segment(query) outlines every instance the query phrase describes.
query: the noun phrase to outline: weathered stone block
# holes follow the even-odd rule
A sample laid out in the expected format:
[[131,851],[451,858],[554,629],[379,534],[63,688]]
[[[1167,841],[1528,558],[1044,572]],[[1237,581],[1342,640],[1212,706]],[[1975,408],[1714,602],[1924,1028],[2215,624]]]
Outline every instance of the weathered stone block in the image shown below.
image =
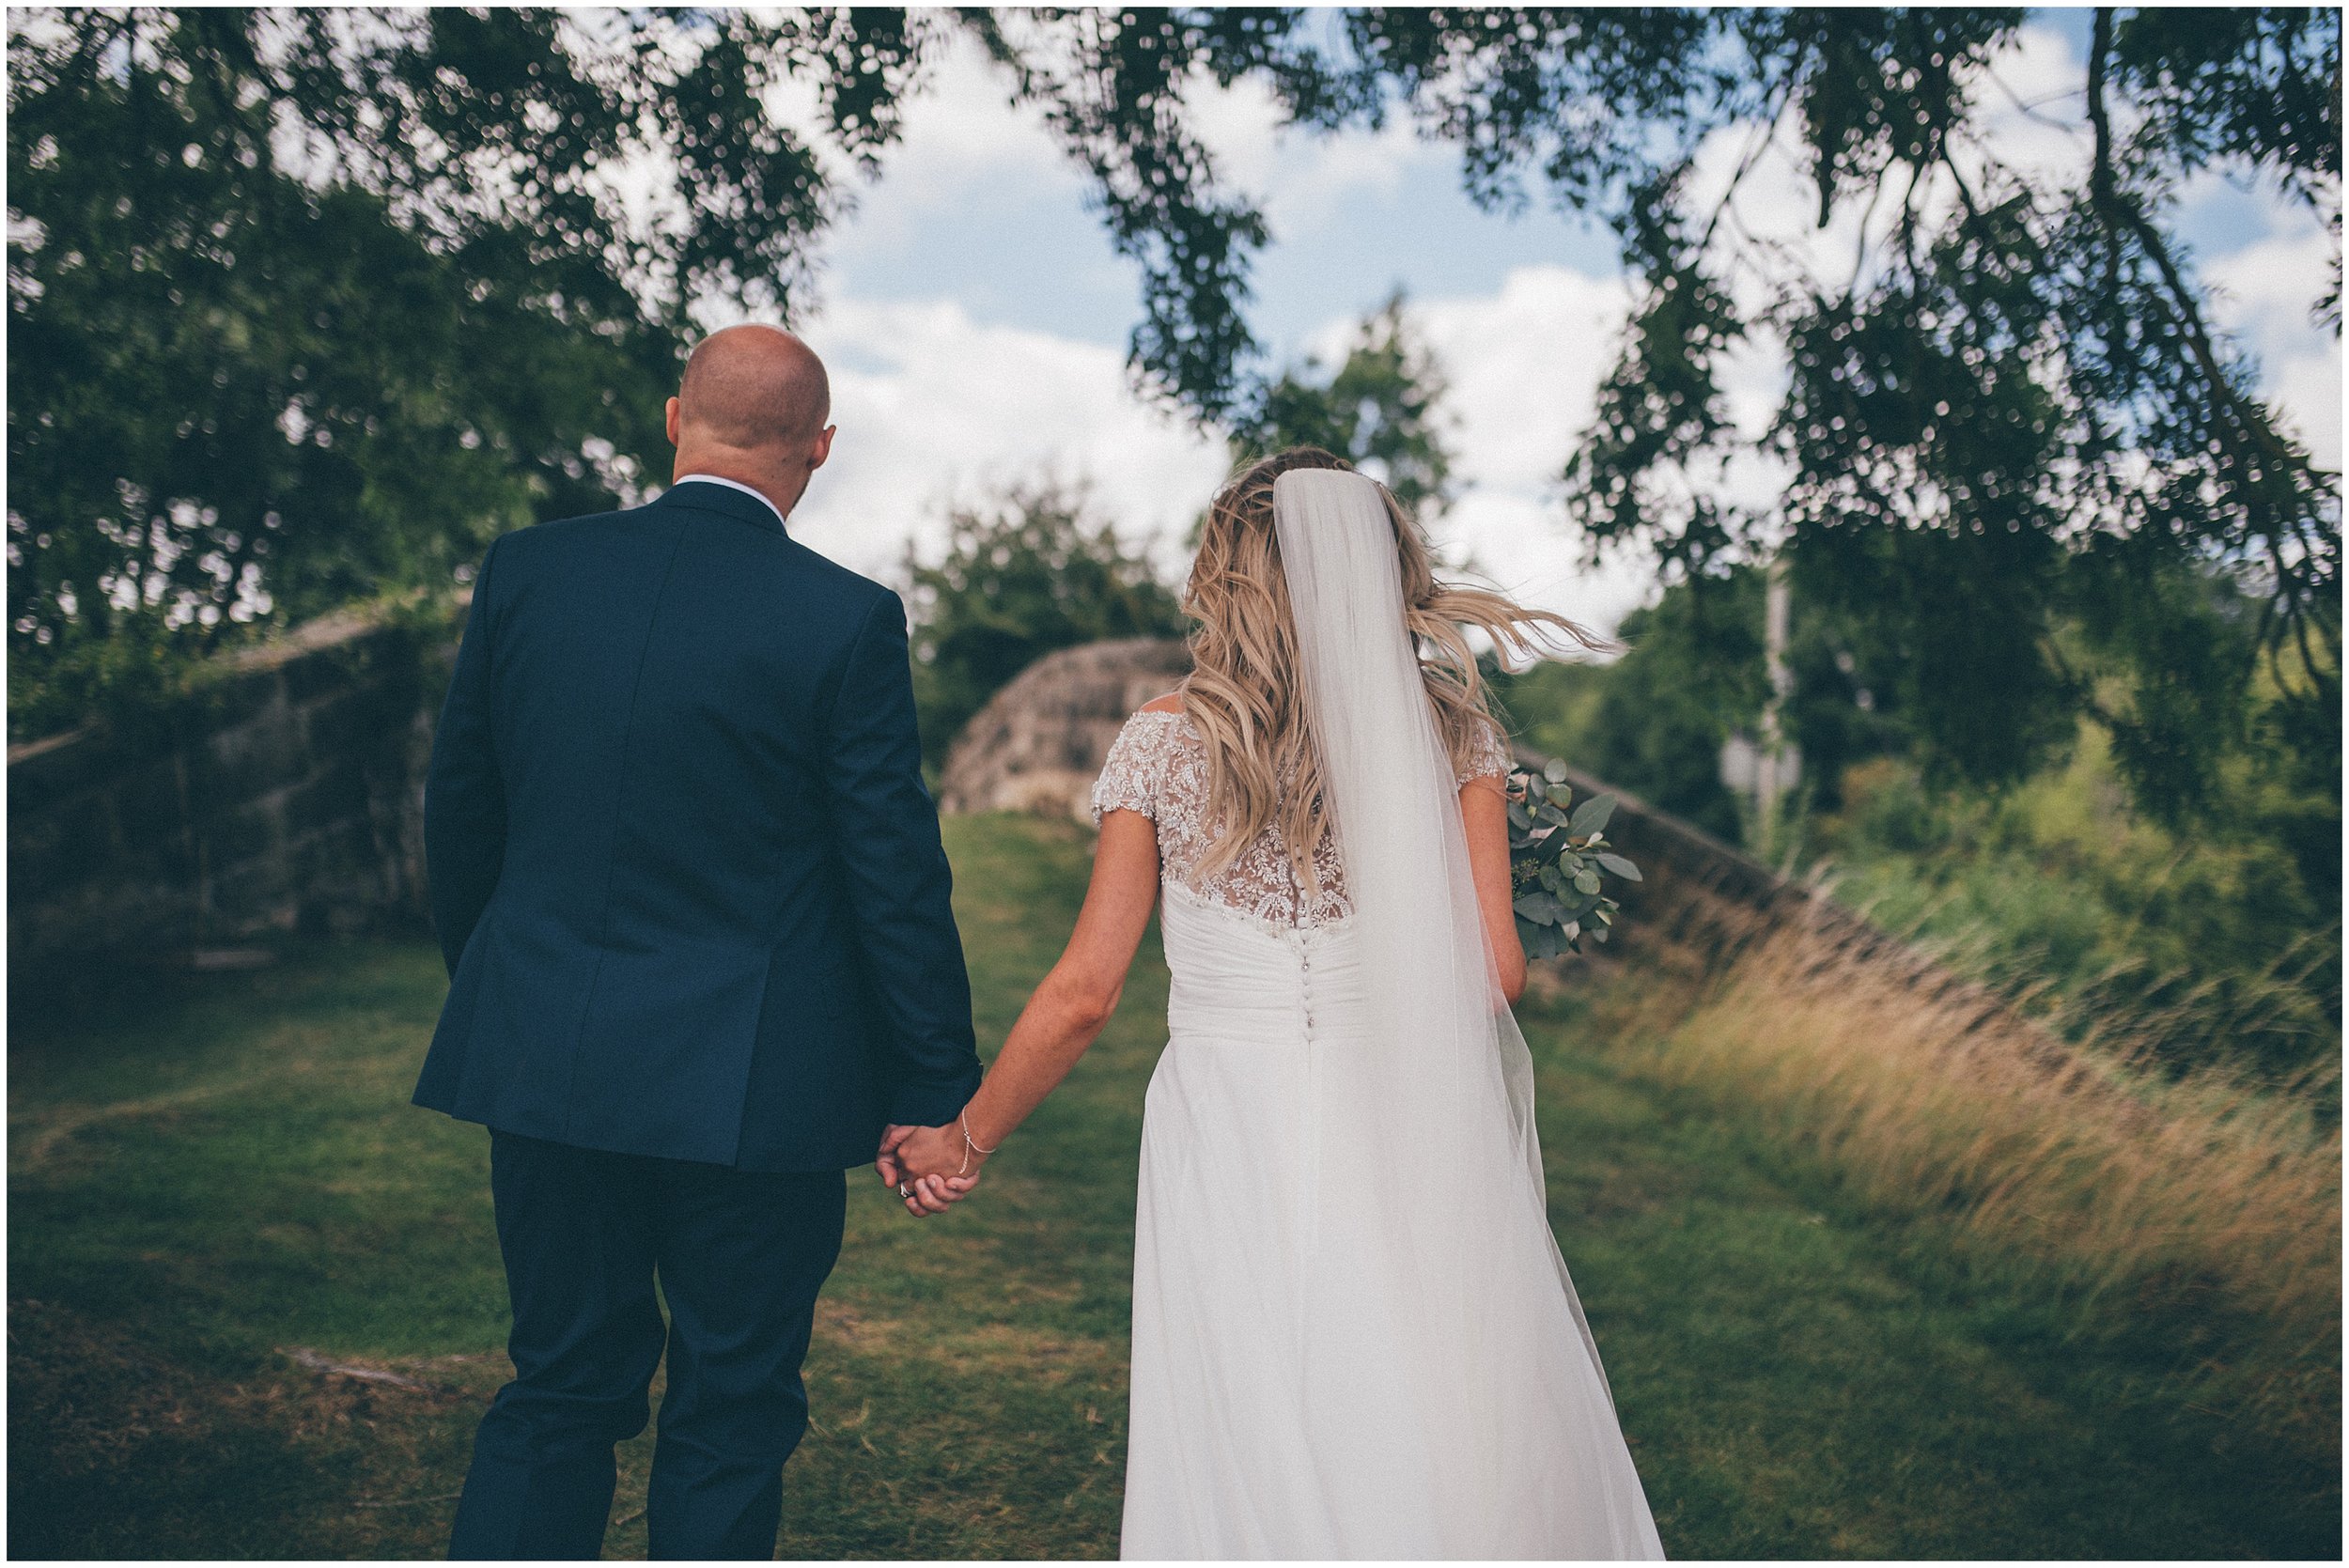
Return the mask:
[[299,915],[299,893],[285,880],[286,862],[275,858],[245,863],[216,874],[212,881],[210,908],[204,912],[203,941],[221,941],[297,929]]
[[281,700],[232,727],[210,733],[189,751],[189,786],[198,812],[215,805],[231,803],[283,785],[288,779],[299,775],[307,766],[306,750],[297,718]]
[[277,791],[219,812],[205,815],[194,827],[205,862],[215,881],[227,870],[273,860],[281,854],[288,836],[284,791]]
[[193,693],[183,708],[118,734],[101,726],[9,749],[9,952],[13,986],[39,986],[65,966],[106,963],[124,952],[168,951],[296,928],[354,930],[382,918],[412,926],[423,904],[421,795],[432,725],[456,647],[456,629],[428,635],[351,612],[307,625],[272,645],[241,653]]
[[384,634],[378,632],[301,658],[288,660],[280,668],[288,701],[298,706],[314,702],[324,696],[348,691],[365,685],[372,662],[367,656],[373,644]]
[[88,876],[117,863],[121,848],[106,798],[86,792],[24,821],[21,830],[11,832],[8,847],[8,872],[11,900],[54,896]]
[[125,845],[164,838],[183,843],[190,803],[184,768],[176,752],[144,760],[121,774],[117,787],[110,793]]
[[101,785],[121,762],[102,732],[86,730],[9,748],[8,790],[12,818],[18,812],[40,813],[73,796]]
[[401,689],[362,688],[336,693],[305,706],[299,710],[299,722],[307,752],[315,758],[349,756],[373,759],[380,754],[399,755],[404,750],[405,732],[414,711],[414,691],[411,683],[401,683]]
[[1038,660],[1003,688],[971,720],[950,752],[938,792],[941,809],[957,813],[1004,810],[1088,818],[1090,788],[1121,725],[1136,708],[1171,690],[1190,669],[1186,646],[1175,640],[1128,639],[1062,650]]
[[206,685],[192,703],[187,717],[197,733],[215,733],[239,726],[265,710],[285,702],[285,687],[277,665],[266,663],[221,676]]

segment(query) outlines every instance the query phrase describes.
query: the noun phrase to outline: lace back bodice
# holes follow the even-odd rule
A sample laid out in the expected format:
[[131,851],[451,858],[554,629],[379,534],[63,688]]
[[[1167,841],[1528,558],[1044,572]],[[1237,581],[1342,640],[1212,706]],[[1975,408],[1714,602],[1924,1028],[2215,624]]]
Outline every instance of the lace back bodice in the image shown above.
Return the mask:
[[[1342,862],[1333,841],[1317,846],[1313,862],[1316,886],[1310,892],[1300,883],[1277,824],[1269,825],[1224,869],[1209,877],[1201,874],[1215,833],[1208,811],[1206,746],[1186,714],[1145,708],[1129,718],[1112,747],[1091,799],[1096,825],[1110,810],[1132,810],[1151,818],[1157,825],[1162,880],[1268,926],[1284,929],[1335,924],[1352,913]],[[1461,780],[1506,773],[1509,760],[1497,737],[1483,736]]]

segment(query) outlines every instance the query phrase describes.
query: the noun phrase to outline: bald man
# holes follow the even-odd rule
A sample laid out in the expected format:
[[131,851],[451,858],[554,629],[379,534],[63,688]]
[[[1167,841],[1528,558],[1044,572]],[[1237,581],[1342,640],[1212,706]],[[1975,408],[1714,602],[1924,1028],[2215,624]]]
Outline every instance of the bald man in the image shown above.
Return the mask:
[[646,1424],[649,1384],[665,1353],[668,1370],[647,1507],[655,1558],[770,1559],[776,1542],[782,1467],[807,1424],[801,1374],[816,1297],[842,1242],[845,1168],[875,1160],[885,1128],[950,1124],[979,1081],[967,981],[934,808],[922,781],[902,600],[792,539],[787,519],[832,445],[825,368],[803,342],[774,328],[744,325],[699,344],[666,411],[677,457],[673,486],[648,506],[528,527],[496,539],[483,559],[434,747],[425,807],[431,906],[452,983],[413,1099],[489,1130],[491,1190],[511,1302],[513,1372],[480,1425],[450,1545],[453,1558],[597,1558],[614,1489],[614,1446]]

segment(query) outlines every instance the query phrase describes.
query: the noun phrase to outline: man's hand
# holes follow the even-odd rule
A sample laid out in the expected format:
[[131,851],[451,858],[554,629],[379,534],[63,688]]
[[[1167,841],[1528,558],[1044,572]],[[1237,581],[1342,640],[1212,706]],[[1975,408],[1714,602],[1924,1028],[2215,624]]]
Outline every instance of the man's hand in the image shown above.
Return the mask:
[[911,1213],[918,1217],[941,1213],[974,1188],[986,1157],[969,1146],[957,1121],[934,1127],[891,1126],[885,1130],[877,1169],[885,1182],[896,1188]]
[[895,1186],[907,1179],[895,1157],[896,1148],[917,1128],[910,1125],[887,1125],[883,1130],[875,1170],[884,1185]]

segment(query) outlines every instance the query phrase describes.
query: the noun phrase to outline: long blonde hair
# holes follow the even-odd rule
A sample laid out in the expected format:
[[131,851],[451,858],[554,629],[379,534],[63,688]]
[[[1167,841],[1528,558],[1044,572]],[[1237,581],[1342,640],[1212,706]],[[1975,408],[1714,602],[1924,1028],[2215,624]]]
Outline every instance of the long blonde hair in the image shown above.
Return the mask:
[[[1295,447],[1256,461],[1227,483],[1209,506],[1182,608],[1196,623],[1188,642],[1194,668],[1182,686],[1185,710],[1205,744],[1210,815],[1216,835],[1199,871],[1210,877],[1230,865],[1267,827],[1277,824],[1301,886],[1315,888],[1314,852],[1330,830],[1315,744],[1300,681],[1293,619],[1273,517],[1274,480],[1291,469],[1353,469],[1325,449]],[[1605,650],[1609,643],[1560,615],[1526,608],[1493,591],[1440,582],[1420,529],[1383,485],[1379,487],[1394,533],[1408,629],[1419,650],[1429,703],[1456,773],[1464,769],[1482,738],[1504,739],[1463,629],[1475,625],[1514,656],[1533,658],[1554,650],[1536,629],[1552,628],[1583,649]]]

